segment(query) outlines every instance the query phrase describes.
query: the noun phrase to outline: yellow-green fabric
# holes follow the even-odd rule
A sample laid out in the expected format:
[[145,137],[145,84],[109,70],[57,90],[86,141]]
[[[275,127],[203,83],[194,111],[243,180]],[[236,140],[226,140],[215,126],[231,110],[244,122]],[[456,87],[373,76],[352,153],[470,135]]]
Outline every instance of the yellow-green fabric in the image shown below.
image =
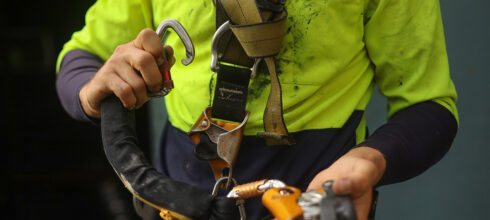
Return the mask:
[[[283,93],[284,118],[289,131],[294,132],[309,129],[340,128],[355,110],[364,110],[372,94],[375,83],[388,99],[388,117],[415,103],[432,100],[446,107],[457,118],[456,102],[457,96],[450,76],[439,4],[438,0],[310,0],[294,1],[290,0],[285,3],[289,14],[286,32],[281,50],[277,57],[278,71]],[[215,30],[215,9],[211,0],[99,0],[89,10],[86,17],[86,26],[80,31],[75,33],[59,55],[58,68],[63,57],[69,50],[82,49],[92,53],[105,60],[111,55],[117,45],[133,40],[142,28],[156,28],[161,21],[170,18],[178,19],[187,30],[195,45],[196,60],[186,67],[179,62],[171,69],[175,87],[165,99],[170,121],[177,128],[188,131],[207,105],[211,105],[216,77],[209,67],[211,58],[211,40]],[[263,130],[262,117],[270,88],[268,74],[262,71],[250,83],[247,107],[251,114],[245,130],[245,135],[253,135]],[[165,43],[173,46],[177,60],[185,57],[185,50],[177,35],[170,33]],[[358,142],[362,141],[364,129],[358,129]]]

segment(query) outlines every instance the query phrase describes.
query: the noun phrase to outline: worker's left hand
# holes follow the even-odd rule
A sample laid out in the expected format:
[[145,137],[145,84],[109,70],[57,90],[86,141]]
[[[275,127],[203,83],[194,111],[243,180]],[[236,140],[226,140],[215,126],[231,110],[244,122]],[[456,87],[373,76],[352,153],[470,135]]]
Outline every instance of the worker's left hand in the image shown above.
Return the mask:
[[318,173],[309,185],[307,190],[321,189],[322,184],[329,180],[333,180],[333,191],[338,195],[350,195],[353,201],[357,215],[358,220],[366,220],[370,210],[373,188],[376,185],[383,175],[386,165],[385,159],[381,152],[369,147],[360,147],[353,149],[333,163],[330,167]]

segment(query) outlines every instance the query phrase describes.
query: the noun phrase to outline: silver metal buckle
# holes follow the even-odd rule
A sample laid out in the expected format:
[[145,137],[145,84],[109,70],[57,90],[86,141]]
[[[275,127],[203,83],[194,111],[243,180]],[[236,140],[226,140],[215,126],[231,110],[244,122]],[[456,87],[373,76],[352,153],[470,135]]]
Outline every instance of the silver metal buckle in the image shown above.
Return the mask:
[[[224,34],[231,29],[231,21],[227,21],[221,25],[216,31],[213,37],[212,41],[211,50],[212,56],[211,63],[210,67],[213,72],[217,72],[219,68],[219,67],[218,63],[221,58],[222,54],[218,54],[218,45],[219,41]],[[251,78],[255,78],[258,67],[258,65],[262,60],[262,58],[255,58],[255,61],[253,66],[251,69]]]

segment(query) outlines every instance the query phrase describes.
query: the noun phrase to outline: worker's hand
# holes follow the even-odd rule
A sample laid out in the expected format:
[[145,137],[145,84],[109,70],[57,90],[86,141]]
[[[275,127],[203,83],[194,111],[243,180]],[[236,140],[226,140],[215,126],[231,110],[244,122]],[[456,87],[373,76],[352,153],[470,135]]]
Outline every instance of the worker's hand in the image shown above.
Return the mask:
[[80,102],[86,114],[94,118],[100,118],[100,102],[109,95],[114,94],[120,99],[125,108],[130,109],[138,109],[148,100],[147,91],[156,92],[161,90],[163,85],[162,80],[162,72],[169,69],[175,63],[175,59],[173,55],[173,49],[169,46],[163,46],[156,32],[150,29],[144,29],[139,34],[135,40],[117,47],[112,55],[89,82],[83,86],[79,93]]
[[368,216],[371,204],[373,188],[381,178],[385,170],[386,162],[381,152],[369,147],[361,147],[353,149],[333,163],[330,167],[318,173],[309,185],[307,190],[321,189],[322,184],[329,180],[333,180],[333,192],[339,195],[350,195],[353,201],[358,218],[358,220],[366,220]]

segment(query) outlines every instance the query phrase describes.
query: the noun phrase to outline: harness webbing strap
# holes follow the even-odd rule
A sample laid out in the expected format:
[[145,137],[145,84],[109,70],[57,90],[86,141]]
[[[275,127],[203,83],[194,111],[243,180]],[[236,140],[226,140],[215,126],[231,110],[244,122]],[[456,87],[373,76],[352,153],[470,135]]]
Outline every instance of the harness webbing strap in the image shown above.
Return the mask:
[[[279,13],[275,13],[267,10],[260,10],[255,0],[218,0],[216,5],[222,8],[233,25],[231,28],[235,36],[248,57],[264,57],[268,68],[271,82],[271,89],[264,115],[264,127],[265,131],[257,135],[266,139],[267,145],[289,145],[294,144],[294,141],[288,132],[283,119],[281,87],[277,73],[275,60],[273,56],[279,53],[286,26],[286,20],[287,14],[285,10]],[[277,0],[272,0],[271,3],[277,3]],[[217,9],[217,13],[223,11]],[[222,17],[222,15],[217,15],[217,17]]]
[[[251,68],[255,62],[252,58],[248,57],[243,48],[238,41],[232,31],[227,31],[221,39],[218,44],[218,53],[219,59],[223,62],[230,63]],[[226,13],[225,10],[221,4],[221,1],[215,2],[216,7],[216,30],[224,23],[230,19]]]
[[249,25],[233,25],[231,29],[241,45],[249,57],[269,57],[274,56],[278,54],[280,50],[282,41],[284,34],[283,30],[285,30],[286,26],[286,20],[287,14],[286,12],[282,12],[279,19],[268,22],[264,22],[259,24]]
[[281,88],[278,77],[276,71],[274,57],[266,57],[265,61],[268,67],[271,81],[271,89],[268,100],[267,105],[263,117],[265,132],[258,133],[258,136],[265,139],[268,146],[281,145],[291,145],[295,143],[293,138],[288,133],[287,128],[284,122],[282,108],[282,97]]
[[239,68],[231,66],[223,65],[219,64],[219,68],[218,72],[217,81],[212,109],[213,108],[212,117],[237,122],[242,122],[245,115],[245,108],[251,71],[248,69]]

